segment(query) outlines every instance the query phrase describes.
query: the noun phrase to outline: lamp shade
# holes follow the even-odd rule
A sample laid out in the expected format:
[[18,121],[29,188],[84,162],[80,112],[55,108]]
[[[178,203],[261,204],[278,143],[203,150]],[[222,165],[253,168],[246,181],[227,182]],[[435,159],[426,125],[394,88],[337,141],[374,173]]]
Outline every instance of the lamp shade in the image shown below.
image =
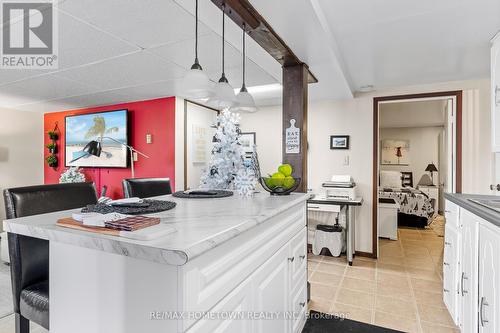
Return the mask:
[[97,141],[93,140],[89,142],[88,142],[86,146],[82,149],[82,151],[90,155],[96,156],[99,157],[101,153],[102,149],[101,143]]
[[217,109],[223,109],[230,108],[236,104],[236,98],[233,87],[225,80],[221,79],[215,86],[215,94],[207,103],[211,106]]
[[430,164],[428,164],[425,170],[425,171],[430,172],[437,172],[438,170],[436,166],[432,163]]
[[236,96],[236,103],[235,107],[232,108],[233,111],[252,113],[257,111],[257,106],[256,108],[255,102],[252,96],[247,90],[242,88],[238,94]]
[[210,80],[206,73],[200,67],[195,64],[191,68],[186,74],[183,79],[181,86],[181,95],[186,98],[191,99],[203,99],[208,98],[214,95],[213,84]]

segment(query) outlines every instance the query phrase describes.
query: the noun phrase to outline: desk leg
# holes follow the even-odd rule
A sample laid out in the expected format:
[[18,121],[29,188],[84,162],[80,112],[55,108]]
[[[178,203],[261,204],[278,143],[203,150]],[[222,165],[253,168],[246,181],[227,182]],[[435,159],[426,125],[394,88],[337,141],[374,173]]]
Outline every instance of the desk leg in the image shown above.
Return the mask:
[[346,205],[346,219],[347,241],[347,247],[346,251],[348,263],[351,267],[352,266],[353,258],[353,250],[354,246],[353,241],[353,236],[354,232],[353,225],[354,225],[351,212],[352,211],[349,205]]

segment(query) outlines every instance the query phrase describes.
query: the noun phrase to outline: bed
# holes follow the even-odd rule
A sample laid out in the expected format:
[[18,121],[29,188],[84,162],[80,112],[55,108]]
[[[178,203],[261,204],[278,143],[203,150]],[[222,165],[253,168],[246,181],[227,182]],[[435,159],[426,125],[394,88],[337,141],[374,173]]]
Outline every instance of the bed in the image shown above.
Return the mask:
[[411,187],[401,187],[401,173],[393,171],[381,171],[379,194],[379,198],[390,198],[396,201],[400,207],[398,213],[398,225],[423,228],[427,226],[432,222],[434,214],[434,206],[433,199],[430,199],[427,195],[420,191]]

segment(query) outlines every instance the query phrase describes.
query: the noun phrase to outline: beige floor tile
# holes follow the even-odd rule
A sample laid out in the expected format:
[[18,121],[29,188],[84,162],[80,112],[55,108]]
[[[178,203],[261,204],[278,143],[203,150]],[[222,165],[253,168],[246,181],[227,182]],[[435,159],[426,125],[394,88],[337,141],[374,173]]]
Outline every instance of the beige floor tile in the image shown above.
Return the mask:
[[407,267],[407,270],[410,276],[416,278],[434,281],[441,281],[441,277],[437,274],[436,270],[428,270],[419,268]]
[[342,276],[343,275],[346,268],[346,265],[340,265],[323,262],[319,263],[318,263],[316,267],[316,271],[332,274],[338,275]]
[[393,314],[380,312],[375,312],[375,318],[374,323],[375,325],[411,333],[418,332],[418,326],[417,321],[401,317],[394,316]]
[[418,289],[414,289],[415,297],[417,301],[418,304],[428,305],[445,308],[445,305],[443,300],[443,296],[441,293],[437,293],[429,292],[425,290]]
[[396,287],[389,284],[378,282],[376,288],[376,294],[378,295],[396,298],[404,300],[413,300],[413,292],[411,288],[407,287],[406,288],[402,287]]
[[425,269],[434,270],[436,265],[435,263],[429,255],[427,258],[416,258],[408,257],[406,260],[405,266],[408,267],[420,268]]
[[388,256],[390,257],[382,257],[378,258],[378,260],[377,264],[381,263],[388,264],[404,266],[404,265],[406,258],[404,257],[394,257]]
[[346,270],[345,275],[347,277],[356,278],[369,281],[374,281],[375,279],[376,271],[375,269],[363,268],[348,266]]
[[[14,314],[12,314],[5,317],[1,318],[0,319],[0,332],[5,333],[11,333],[15,332],[15,321]],[[47,333],[49,332],[42,327],[33,322],[30,322],[30,332],[33,333]]]
[[410,288],[410,284],[408,280],[407,276],[405,276],[397,274],[393,274],[382,272],[378,272],[377,275],[377,279],[378,283],[383,284],[389,285],[396,288]]
[[376,300],[375,311],[379,311],[389,313],[397,316],[415,320],[417,319],[417,308],[413,300],[408,301],[395,298],[377,295]]
[[360,259],[363,257],[359,257],[357,256],[353,263],[352,267],[364,268],[375,269],[377,264],[375,260],[368,260]]
[[313,282],[323,284],[329,285],[336,286],[341,283],[340,282],[342,278],[342,277],[338,275],[325,273],[317,271],[316,272],[315,270],[310,279],[310,282],[313,283]]
[[385,248],[381,248],[379,253],[381,257],[404,257],[404,253],[402,249],[396,248],[388,248],[390,249]]
[[430,248],[429,251],[431,255],[443,255],[443,248]]
[[415,291],[419,290],[423,290],[427,292],[437,293],[438,294],[442,294],[442,292],[443,286],[441,281],[433,281],[415,278],[411,278],[411,282],[412,286]]
[[317,256],[311,253],[308,253],[308,261],[317,261],[317,262],[321,261],[323,256]]
[[319,298],[326,299],[332,301],[333,301],[336,291],[336,287],[329,285],[325,285],[317,283],[312,283],[310,284],[311,288],[311,297],[315,298]]
[[347,260],[345,255],[344,255],[337,257],[327,256],[323,256],[322,258],[322,262],[336,264],[345,266],[346,264],[347,266]]
[[371,324],[372,316],[372,310],[362,308],[346,304],[335,302],[331,310],[332,314],[342,315],[346,318],[352,320],[358,321],[366,323]]
[[308,306],[309,310],[313,310],[319,312],[326,313],[330,313],[331,307],[333,303],[331,300],[324,299],[320,298],[311,298],[311,299],[308,304]]
[[313,273],[315,271],[308,270],[308,281],[310,281]]
[[402,275],[406,275],[406,270],[405,266],[391,264],[382,262],[377,264],[377,270],[378,272],[396,274]]
[[375,299],[375,295],[367,293],[346,289],[340,289],[337,295],[336,302],[359,307],[371,310],[374,306]]
[[438,323],[444,326],[454,327],[454,323],[447,309],[445,308],[426,305],[418,304],[418,308],[420,320],[432,323]]
[[341,289],[347,288],[348,289],[369,293],[374,293],[376,284],[374,281],[369,281],[353,278],[348,277],[344,277],[344,278],[340,286]]
[[315,270],[318,265],[319,262],[313,261],[308,260],[308,270],[313,271]]
[[402,241],[407,240],[422,240],[422,236],[418,233],[412,234],[408,234],[405,233],[401,234],[401,239]]
[[425,333],[460,333],[459,329],[455,327],[454,328],[445,326],[438,325],[437,323],[431,323],[423,321],[421,321],[422,332]]

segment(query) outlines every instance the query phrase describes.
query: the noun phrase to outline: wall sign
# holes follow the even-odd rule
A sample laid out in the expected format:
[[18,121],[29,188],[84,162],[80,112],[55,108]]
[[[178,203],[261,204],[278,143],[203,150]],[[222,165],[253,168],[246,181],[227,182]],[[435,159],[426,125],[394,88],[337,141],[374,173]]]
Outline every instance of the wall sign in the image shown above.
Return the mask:
[[291,118],[290,123],[290,127],[286,129],[285,144],[285,153],[288,154],[299,154],[300,152],[300,129],[296,127],[295,126],[296,120]]
[[192,163],[207,163],[207,154],[208,138],[207,140],[208,129],[202,125],[194,124],[192,126],[192,147],[193,145],[192,154]]

